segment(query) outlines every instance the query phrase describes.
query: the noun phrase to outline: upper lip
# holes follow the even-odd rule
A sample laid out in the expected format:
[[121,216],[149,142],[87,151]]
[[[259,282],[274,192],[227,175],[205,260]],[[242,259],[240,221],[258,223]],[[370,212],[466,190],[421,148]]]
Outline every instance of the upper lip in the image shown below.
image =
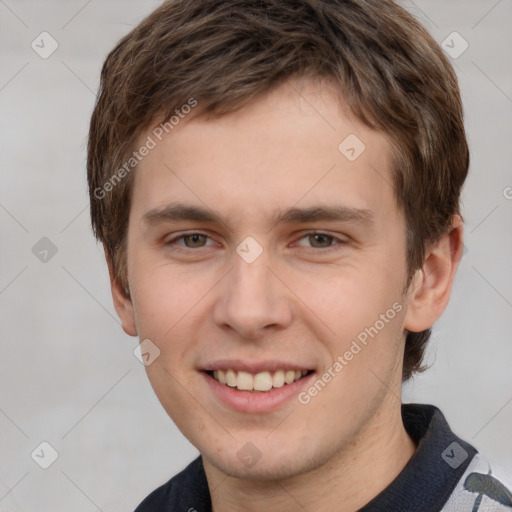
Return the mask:
[[309,366],[292,362],[274,360],[260,361],[251,361],[236,359],[220,359],[202,366],[202,371],[226,370],[230,369],[236,371],[244,371],[253,374],[255,374],[266,371],[270,372],[280,370],[293,370],[308,371],[313,369]]

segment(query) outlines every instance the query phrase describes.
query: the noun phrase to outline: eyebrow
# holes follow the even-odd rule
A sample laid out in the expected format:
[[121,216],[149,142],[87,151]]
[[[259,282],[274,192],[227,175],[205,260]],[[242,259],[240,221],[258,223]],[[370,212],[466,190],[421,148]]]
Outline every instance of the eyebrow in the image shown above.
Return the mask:
[[274,223],[301,223],[321,221],[353,221],[365,224],[370,224],[374,223],[374,215],[370,210],[364,209],[358,209],[350,207],[338,205],[321,205],[304,208],[293,207],[281,212],[277,212],[274,218]]
[[157,208],[149,211],[143,215],[143,222],[149,225],[155,225],[163,222],[184,220],[206,222],[214,223],[212,222],[222,223],[221,217],[214,212],[206,208],[186,205],[179,203],[172,203],[161,208]]
[[[305,208],[292,207],[283,211],[279,210],[274,213],[272,220],[273,224],[296,224],[321,221],[343,221],[355,222],[370,225],[375,221],[373,212],[366,209],[360,209],[339,205],[319,205]],[[143,222],[150,226],[166,222],[179,221],[194,221],[212,223],[229,224],[220,215],[207,208],[177,203],[172,203],[165,206],[151,210],[143,215]]]

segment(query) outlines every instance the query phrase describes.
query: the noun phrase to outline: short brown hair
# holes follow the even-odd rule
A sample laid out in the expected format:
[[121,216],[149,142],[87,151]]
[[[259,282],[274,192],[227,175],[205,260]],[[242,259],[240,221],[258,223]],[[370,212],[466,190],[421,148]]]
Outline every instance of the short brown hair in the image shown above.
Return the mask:
[[[201,113],[218,116],[239,108],[256,96],[294,77],[325,77],[336,83],[343,98],[358,119],[388,136],[393,150],[393,183],[397,202],[406,218],[408,280],[423,263],[426,249],[450,228],[452,216],[459,213],[459,195],[469,167],[469,154],[464,130],[462,106],[456,76],[450,63],[432,37],[406,10],[389,0],[170,0],[165,2],[122,39],[109,54],[102,68],[99,94],[90,125],[87,165],[92,224],[95,235],[102,243],[117,280],[128,297],[129,293],[126,270],[126,241],[133,173],[104,188],[130,156],[139,137],[159,119],[167,120],[192,97],[198,100]],[[431,329],[418,333],[407,333],[402,380],[423,369],[421,363]]]

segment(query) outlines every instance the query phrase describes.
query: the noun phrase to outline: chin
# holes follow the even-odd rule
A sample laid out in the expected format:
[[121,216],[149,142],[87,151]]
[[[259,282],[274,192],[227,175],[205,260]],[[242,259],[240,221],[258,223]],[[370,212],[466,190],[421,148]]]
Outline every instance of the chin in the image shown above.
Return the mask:
[[[202,452],[202,456],[213,466],[223,473],[236,478],[265,482],[290,479],[316,469],[328,462],[333,455],[332,448],[327,448],[316,454],[307,454],[302,447],[296,444],[278,454],[269,447],[265,450],[258,451],[253,445],[248,444],[241,449],[228,454],[224,451],[222,455],[216,454],[212,457],[206,452]],[[243,462],[244,459],[253,455],[254,459]]]

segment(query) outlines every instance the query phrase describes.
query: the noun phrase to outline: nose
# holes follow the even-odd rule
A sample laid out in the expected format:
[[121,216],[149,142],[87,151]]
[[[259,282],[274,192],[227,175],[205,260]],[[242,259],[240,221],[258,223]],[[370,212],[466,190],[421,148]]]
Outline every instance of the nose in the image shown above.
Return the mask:
[[248,263],[235,253],[233,260],[234,267],[223,281],[213,312],[214,321],[219,327],[232,329],[243,339],[254,340],[263,335],[271,329],[280,329],[288,327],[292,320],[292,313],[291,302],[287,296],[287,290],[276,276],[275,271],[271,271],[268,266],[269,262],[265,252],[254,262]]

